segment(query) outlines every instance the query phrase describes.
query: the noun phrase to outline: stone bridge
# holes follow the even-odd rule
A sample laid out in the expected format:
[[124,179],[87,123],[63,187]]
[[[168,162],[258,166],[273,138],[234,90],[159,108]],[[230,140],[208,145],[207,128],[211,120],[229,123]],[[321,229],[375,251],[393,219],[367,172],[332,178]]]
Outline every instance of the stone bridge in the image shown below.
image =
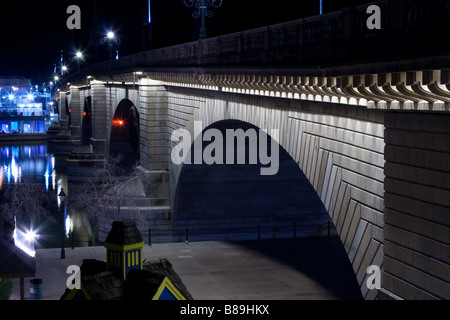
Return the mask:
[[[61,128],[49,132],[49,138],[68,159],[69,168],[81,167],[88,154],[100,156],[122,153],[129,159],[138,161],[140,170],[146,175],[153,212],[149,218],[154,224],[151,228],[180,228],[188,225],[194,229],[201,224],[233,224],[260,223],[286,217],[302,223],[325,221],[311,216],[326,214],[339,234],[365,298],[434,299],[450,299],[450,101],[449,10],[444,1],[378,1],[383,17],[382,30],[368,30],[365,25],[367,15],[364,7],[349,8],[338,12],[146,52],[91,66],[65,79],[54,94],[59,106]],[[207,128],[223,128],[230,124],[279,132],[273,137],[299,172],[297,181],[288,173],[279,179],[256,180],[252,187],[263,184],[273,185],[272,191],[279,197],[299,181],[305,186],[295,190],[301,200],[286,207],[279,203],[270,207],[270,212],[242,217],[216,207],[208,211],[208,205],[221,200],[220,179],[232,184],[228,171],[218,175],[195,170],[187,175],[187,166],[175,165],[171,154],[178,142],[171,138],[175,130],[184,128],[196,139]],[[366,284],[368,277],[367,268],[373,264],[381,267],[381,290],[369,290]],[[188,199],[190,185],[192,194],[204,193],[202,210],[186,213],[187,207],[179,199]],[[224,202],[231,202],[237,194],[226,194]],[[431,43],[428,31],[441,41]],[[216,184],[207,184],[211,175],[217,178]]]

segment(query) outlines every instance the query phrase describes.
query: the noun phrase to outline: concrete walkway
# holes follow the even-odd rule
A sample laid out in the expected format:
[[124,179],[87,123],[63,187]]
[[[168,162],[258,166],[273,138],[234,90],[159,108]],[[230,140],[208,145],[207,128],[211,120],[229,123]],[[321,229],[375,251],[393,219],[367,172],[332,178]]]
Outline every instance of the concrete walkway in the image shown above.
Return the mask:
[[[361,299],[358,285],[345,252],[337,237],[316,237],[312,238],[230,242],[214,242],[178,243],[146,245],[143,252],[144,259],[151,260],[166,258],[171,262],[195,300],[307,300]],[[66,272],[68,265],[82,265],[83,259],[91,259],[106,260],[106,249],[102,247],[88,247],[86,248],[65,248],[66,259],[60,259],[60,249],[39,249],[36,255],[37,269],[36,278],[43,279],[43,300],[58,300],[64,292],[68,276]],[[11,300],[19,300],[19,280],[14,278],[14,287]],[[25,279],[25,298],[30,299],[30,279]]]

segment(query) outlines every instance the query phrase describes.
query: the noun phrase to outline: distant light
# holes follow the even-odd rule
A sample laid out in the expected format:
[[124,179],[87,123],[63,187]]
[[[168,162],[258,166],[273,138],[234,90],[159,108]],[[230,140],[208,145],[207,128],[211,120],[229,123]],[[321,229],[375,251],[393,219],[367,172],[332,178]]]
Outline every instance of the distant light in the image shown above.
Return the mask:
[[114,32],[109,32],[108,31],[107,36],[109,39],[113,39],[115,36]]
[[67,67],[65,66],[63,66],[62,69],[63,71],[67,71]]
[[59,80],[59,77],[57,76],[55,76],[54,80],[57,81]]
[[113,125],[124,126],[125,123],[124,120],[120,119],[119,120],[115,120],[113,121]]
[[29,101],[34,100],[34,95],[30,93],[30,94],[27,95],[28,100],[31,100]]
[[14,100],[14,96],[15,95],[11,94],[8,96],[9,100],[12,100],[10,101]]
[[78,58],[82,58],[83,56],[82,52],[78,51],[76,54],[77,59]]

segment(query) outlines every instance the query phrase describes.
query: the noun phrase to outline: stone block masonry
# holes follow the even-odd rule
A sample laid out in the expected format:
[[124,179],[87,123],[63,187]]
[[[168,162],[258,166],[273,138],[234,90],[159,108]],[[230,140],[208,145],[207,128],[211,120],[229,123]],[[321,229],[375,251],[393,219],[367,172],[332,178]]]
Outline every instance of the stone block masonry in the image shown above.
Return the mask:
[[384,275],[383,273],[384,289],[404,299],[450,299],[450,115],[445,113],[403,112],[387,112],[385,116],[385,144],[385,179],[384,188],[385,240]]

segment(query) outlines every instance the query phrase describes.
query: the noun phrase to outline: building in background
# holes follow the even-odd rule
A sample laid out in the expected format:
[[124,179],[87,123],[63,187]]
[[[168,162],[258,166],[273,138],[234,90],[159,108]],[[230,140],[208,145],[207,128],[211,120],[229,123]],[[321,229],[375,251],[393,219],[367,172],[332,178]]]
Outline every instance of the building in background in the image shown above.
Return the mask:
[[48,128],[51,124],[51,118],[53,115],[53,111],[51,98],[51,94],[44,89],[31,86],[31,80],[21,77],[0,77],[0,134],[40,133],[46,133]]

